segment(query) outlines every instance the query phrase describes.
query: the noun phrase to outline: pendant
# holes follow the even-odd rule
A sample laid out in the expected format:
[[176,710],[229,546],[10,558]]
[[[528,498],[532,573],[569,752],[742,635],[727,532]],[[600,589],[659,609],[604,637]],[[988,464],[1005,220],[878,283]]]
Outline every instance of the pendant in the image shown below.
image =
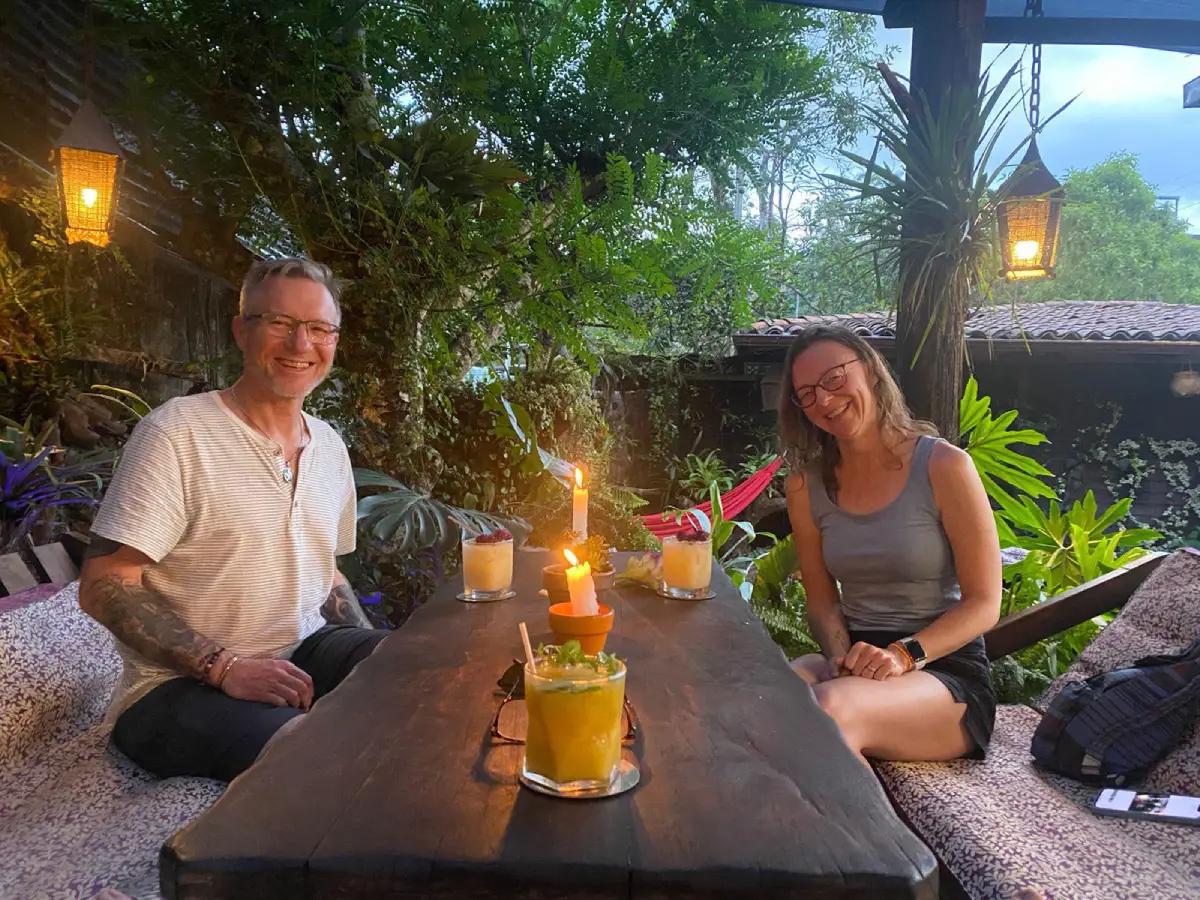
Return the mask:
[[279,467],[280,474],[285,484],[290,484],[292,480],[293,476],[291,469],[286,460],[281,457],[277,457],[277,463]]

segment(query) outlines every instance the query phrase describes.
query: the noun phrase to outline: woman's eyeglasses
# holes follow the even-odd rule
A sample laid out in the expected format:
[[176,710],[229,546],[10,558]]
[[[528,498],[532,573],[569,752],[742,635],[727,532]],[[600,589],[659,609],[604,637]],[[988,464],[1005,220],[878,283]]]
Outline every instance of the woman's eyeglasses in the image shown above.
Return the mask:
[[803,409],[811,407],[816,401],[817,397],[816,390],[818,386],[827,393],[832,393],[842,388],[846,381],[846,367],[862,360],[859,358],[855,358],[830,368],[823,373],[819,379],[817,385],[808,385],[793,390],[790,398],[793,405]]

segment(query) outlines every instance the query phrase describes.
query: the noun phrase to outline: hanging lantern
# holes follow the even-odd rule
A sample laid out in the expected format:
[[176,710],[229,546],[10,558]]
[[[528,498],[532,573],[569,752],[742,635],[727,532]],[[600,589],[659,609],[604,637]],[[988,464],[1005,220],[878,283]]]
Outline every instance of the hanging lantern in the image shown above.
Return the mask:
[[85,98],[55,146],[55,161],[68,242],[87,242],[101,247],[109,245],[112,225],[117,206],[124,151],[114,137],[112,126],[90,99]]
[[1034,138],[1024,158],[1013,175],[1001,189],[1001,202],[997,213],[1003,263],[1002,273],[1008,280],[1023,280],[1054,276],[1058,246],[1062,203],[1064,195],[1062,187],[1042,162]]

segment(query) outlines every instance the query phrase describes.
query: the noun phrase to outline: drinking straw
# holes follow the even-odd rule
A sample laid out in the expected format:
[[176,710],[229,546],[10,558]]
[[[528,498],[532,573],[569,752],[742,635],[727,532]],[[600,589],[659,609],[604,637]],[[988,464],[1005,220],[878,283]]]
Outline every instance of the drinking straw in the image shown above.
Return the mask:
[[531,668],[536,670],[536,666],[532,649],[525,622],[521,621],[518,626],[523,644],[527,662]]

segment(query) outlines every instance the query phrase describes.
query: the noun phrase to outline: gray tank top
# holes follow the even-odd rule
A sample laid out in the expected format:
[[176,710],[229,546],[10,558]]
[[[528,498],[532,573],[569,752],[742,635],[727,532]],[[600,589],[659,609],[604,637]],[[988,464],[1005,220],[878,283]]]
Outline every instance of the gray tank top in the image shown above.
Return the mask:
[[807,479],[812,515],[822,537],[823,556],[827,569],[840,585],[842,611],[848,627],[857,630],[918,631],[960,600],[960,590],[951,550],[933,495],[929,474],[929,458],[938,438],[920,436],[913,452],[907,482],[898,497],[885,508],[862,516],[846,512],[830,500],[819,472],[814,470]]

